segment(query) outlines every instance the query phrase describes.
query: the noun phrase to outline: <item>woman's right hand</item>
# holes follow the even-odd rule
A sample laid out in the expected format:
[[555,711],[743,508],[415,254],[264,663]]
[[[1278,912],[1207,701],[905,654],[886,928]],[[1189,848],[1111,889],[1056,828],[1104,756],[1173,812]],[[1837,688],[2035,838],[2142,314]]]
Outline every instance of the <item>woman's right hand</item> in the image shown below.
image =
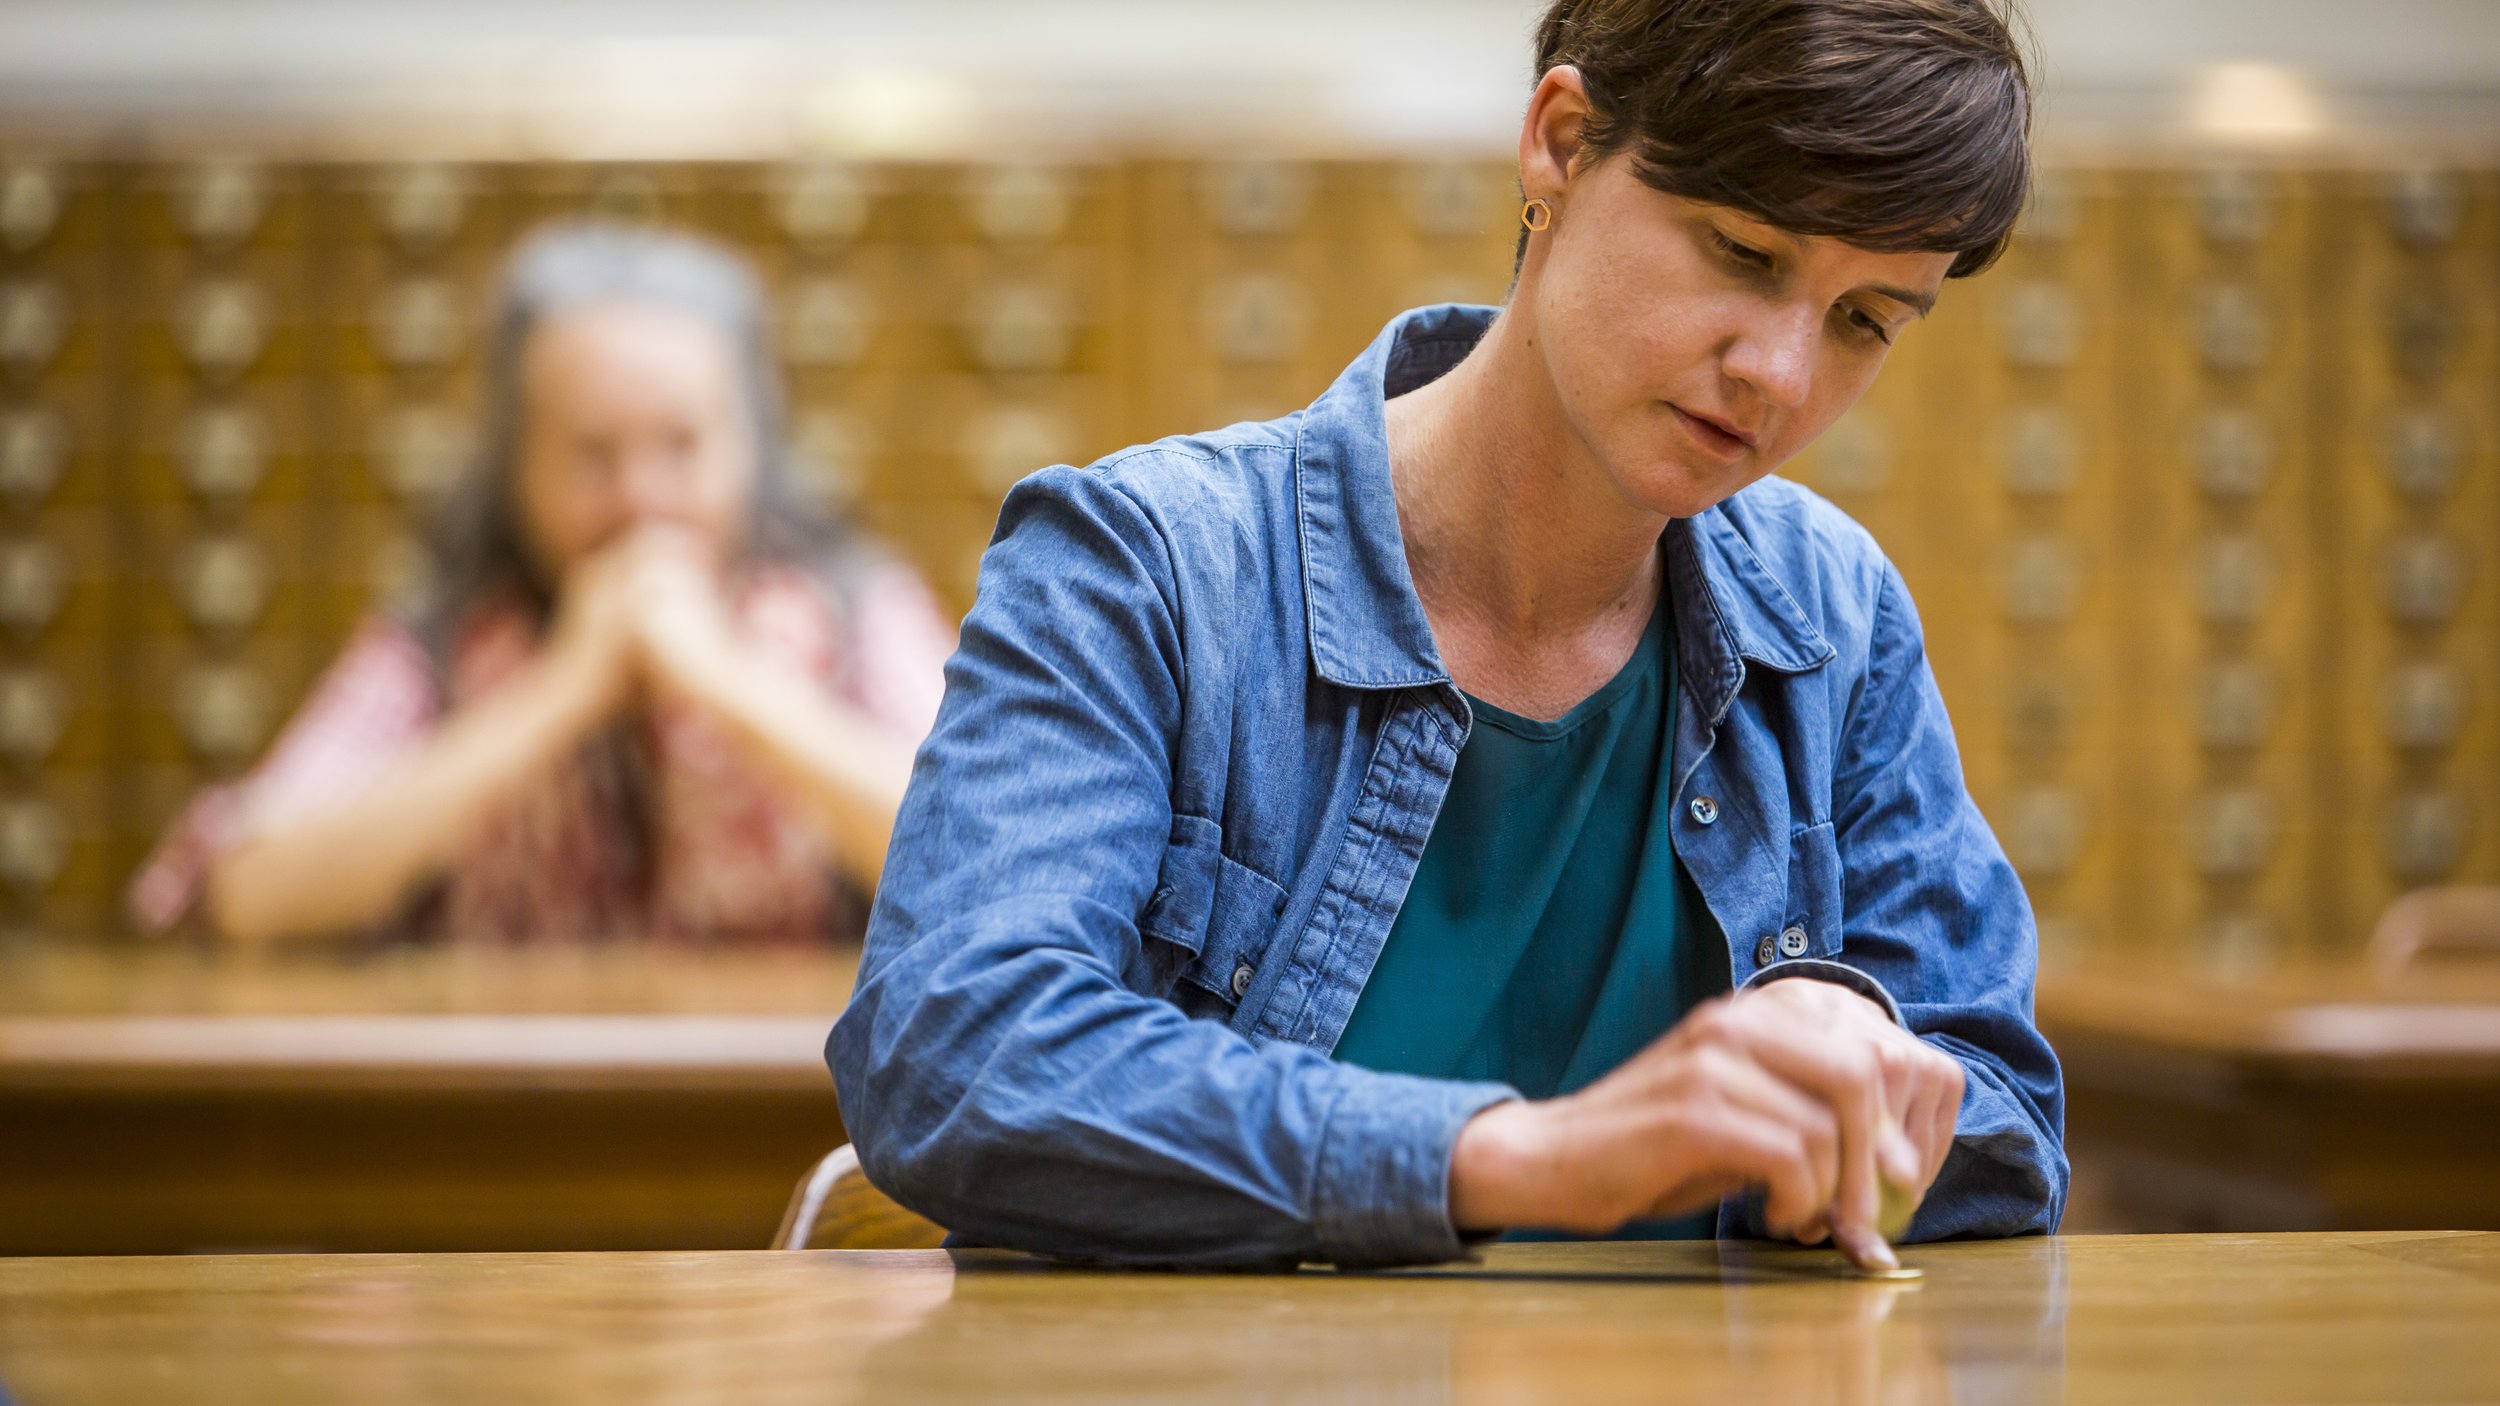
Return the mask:
[[547,643],[506,685],[464,701],[353,795],[260,829],[215,861],[207,896],[213,921],[229,936],[245,943],[347,932],[368,927],[403,907],[416,884],[456,863],[494,808],[545,777],[594,728],[624,705],[637,686],[627,543],[620,542],[580,562],[562,578]]
[[619,706],[635,687],[636,628],[634,578],[639,551],[634,535],[626,534],[572,565],[559,586],[547,657],[552,678],[602,714]]

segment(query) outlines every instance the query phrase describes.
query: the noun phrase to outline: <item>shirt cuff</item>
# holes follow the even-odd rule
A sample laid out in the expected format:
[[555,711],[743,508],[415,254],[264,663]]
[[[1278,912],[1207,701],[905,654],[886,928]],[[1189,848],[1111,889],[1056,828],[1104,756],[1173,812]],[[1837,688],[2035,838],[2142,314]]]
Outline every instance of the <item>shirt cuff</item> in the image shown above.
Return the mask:
[[1840,962],[1818,958],[1800,958],[1780,961],[1758,969],[1738,989],[1750,989],[1781,979],[1802,977],[1822,980],[1848,988],[1881,1006],[1895,1025],[1907,1029],[1896,1000],[1881,983],[1864,972]]
[[1465,1257],[1469,1246],[1451,1222],[1448,1209],[1448,1177],[1453,1149],[1461,1128],[1481,1109],[1523,1095],[1501,1083],[1440,1080],[1346,1068],[1347,1079],[1320,1142],[1313,1202],[1314,1227],[1322,1258],[1346,1268],[1445,1261]]

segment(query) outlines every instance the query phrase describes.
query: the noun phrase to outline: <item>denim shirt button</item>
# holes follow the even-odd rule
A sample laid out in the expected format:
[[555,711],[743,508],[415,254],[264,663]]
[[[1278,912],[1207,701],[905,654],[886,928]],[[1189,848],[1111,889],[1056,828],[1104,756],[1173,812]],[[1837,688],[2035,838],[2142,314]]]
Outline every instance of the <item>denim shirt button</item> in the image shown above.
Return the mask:
[[1718,817],[1719,811],[1715,798],[1705,795],[1696,797],[1691,801],[1689,809],[1694,820],[1704,826],[1712,825]]
[[1230,987],[1233,997],[1237,1000],[1245,998],[1250,988],[1255,974],[1255,968],[1247,962],[1238,965],[1230,980]]
[[1772,963],[1776,955],[1774,939],[1766,935],[1758,943],[1754,953],[1757,966],[1766,966]]
[[1809,938],[1805,929],[1799,926],[1790,926],[1779,934],[1778,947],[1780,953],[1789,958],[1799,958],[1805,955],[1809,946]]

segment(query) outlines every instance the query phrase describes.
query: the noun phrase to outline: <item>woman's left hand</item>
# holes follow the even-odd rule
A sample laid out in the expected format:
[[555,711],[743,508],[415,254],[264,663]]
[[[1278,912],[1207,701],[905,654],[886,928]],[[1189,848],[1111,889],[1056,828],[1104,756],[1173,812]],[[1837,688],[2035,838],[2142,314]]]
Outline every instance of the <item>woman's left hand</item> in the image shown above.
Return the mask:
[[717,561],[699,538],[672,528],[648,527],[623,543],[640,684],[659,703],[696,710],[741,745],[810,809],[837,861],[861,884],[873,890],[910,768],[912,753],[859,713],[834,698],[810,676],[743,638],[723,585]]
[[[1924,1199],[1953,1146],[1966,1077],[1959,1062],[1894,1023],[1880,1005],[1845,987],[1809,978],[1773,981],[1737,994],[1733,1005],[1781,1005],[1804,1026],[1839,1038],[1844,1060],[1872,1071],[1881,1102],[1875,1121],[1881,1130],[1874,1147],[1876,1173],[1913,1207]],[[1831,1231],[1831,1216],[1809,1225],[1800,1238],[1815,1244]],[[1799,1051],[1773,1051],[1768,1054],[1775,1064],[1782,1059],[1804,1061]]]

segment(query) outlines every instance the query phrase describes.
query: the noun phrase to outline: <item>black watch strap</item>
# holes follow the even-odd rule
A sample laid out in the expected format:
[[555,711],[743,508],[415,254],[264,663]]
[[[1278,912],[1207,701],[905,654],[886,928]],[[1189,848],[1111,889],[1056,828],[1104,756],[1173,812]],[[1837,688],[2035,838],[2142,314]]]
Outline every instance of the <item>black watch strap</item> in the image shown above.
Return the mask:
[[1791,978],[1810,978],[1831,982],[1852,990],[1881,1006],[1896,1025],[1907,1028],[1899,1008],[1891,994],[1874,977],[1841,962],[1818,958],[1799,958],[1775,962],[1759,969],[1743,983],[1742,989],[1752,989],[1772,981]]

